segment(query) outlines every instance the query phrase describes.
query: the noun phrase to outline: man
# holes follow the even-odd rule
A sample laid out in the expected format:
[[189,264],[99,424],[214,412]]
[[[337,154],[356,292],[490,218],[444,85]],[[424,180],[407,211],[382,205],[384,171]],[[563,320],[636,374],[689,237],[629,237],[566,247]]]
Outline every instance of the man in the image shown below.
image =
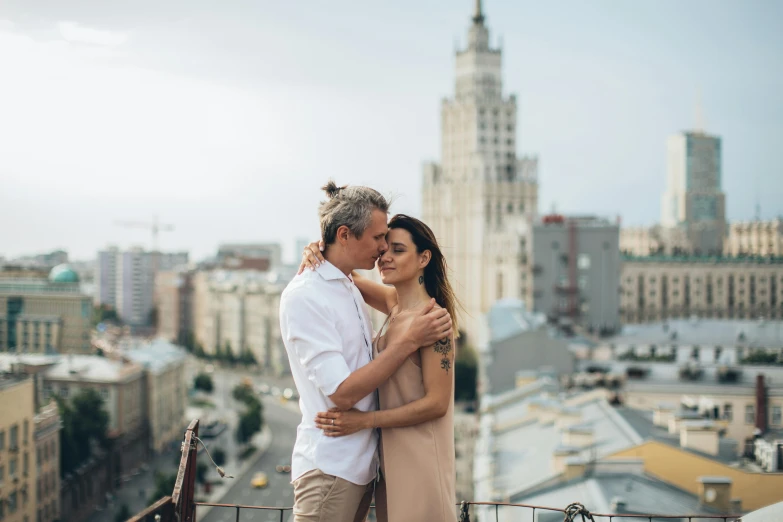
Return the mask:
[[324,436],[314,422],[317,413],[335,407],[345,410],[355,408],[364,411],[374,411],[378,407],[375,392],[377,386],[389,378],[411,353],[451,334],[451,319],[444,309],[434,309],[434,300],[413,320],[407,333],[388,345],[378,357],[372,360],[372,329],[363,298],[349,276],[354,269],[372,269],[377,259],[387,250],[386,236],[389,203],[379,192],[367,187],[337,187],[332,180],[324,188],[329,198],[318,208],[325,261],[313,271],[308,270],[294,278],[282,294],[280,308],[281,331],[298,391],[303,418],[298,428],[292,459],[292,482],[294,486],[294,521],[358,522],[365,519],[372,499],[373,485],[378,469],[376,430],[364,430],[345,437],[333,438]]

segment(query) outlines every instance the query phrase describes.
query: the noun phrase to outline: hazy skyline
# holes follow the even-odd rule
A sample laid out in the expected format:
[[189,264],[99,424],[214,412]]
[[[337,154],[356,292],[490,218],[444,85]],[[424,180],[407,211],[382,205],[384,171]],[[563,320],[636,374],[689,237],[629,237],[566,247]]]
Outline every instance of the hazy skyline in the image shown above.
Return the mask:
[[[391,211],[420,215],[421,163],[440,159],[440,100],[453,95],[455,40],[463,46],[474,1],[342,2],[335,5],[315,2],[99,1],[5,0],[0,6],[0,182],[0,255],[13,256],[65,248],[75,260],[89,258],[108,244],[150,246],[150,233],[114,226],[114,220],[149,221],[155,214],[177,230],[159,235],[163,250],[189,250],[195,259],[214,252],[221,241],[281,241],[289,254],[296,236],[316,237],[318,188],[331,176],[339,183],[366,184],[398,197]],[[706,131],[723,137],[723,183],[729,220],[751,219],[759,201],[764,219],[783,214],[783,168],[776,154],[783,137],[782,3],[771,1],[562,1],[548,2],[484,0],[485,17],[494,46],[502,36],[504,92],[518,95],[518,153],[539,155],[540,209],[623,217],[624,225],[657,223],[665,182],[666,136],[695,126],[695,102],[700,91]]]

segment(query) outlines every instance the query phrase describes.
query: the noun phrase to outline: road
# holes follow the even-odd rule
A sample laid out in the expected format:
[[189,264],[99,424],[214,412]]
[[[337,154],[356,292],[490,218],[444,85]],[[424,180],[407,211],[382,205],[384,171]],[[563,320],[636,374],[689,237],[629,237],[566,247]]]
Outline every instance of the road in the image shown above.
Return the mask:
[[[275,466],[284,462],[289,463],[296,434],[296,428],[301,416],[278,403],[276,399],[264,398],[264,411],[265,421],[272,431],[272,443],[267,451],[244,476],[235,478],[236,484],[228,491],[220,502],[226,504],[259,505],[281,507],[289,507],[293,505],[293,489],[290,483],[290,474],[280,474],[275,471]],[[252,522],[281,521],[278,511],[240,510],[240,518],[242,522]],[[236,518],[236,509],[214,507],[201,522],[234,522]],[[250,482],[254,474],[263,471],[269,478],[269,486],[264,489],[255,489],[251,487]],[[283,519],[288,520],[291,512],[287,511]]]

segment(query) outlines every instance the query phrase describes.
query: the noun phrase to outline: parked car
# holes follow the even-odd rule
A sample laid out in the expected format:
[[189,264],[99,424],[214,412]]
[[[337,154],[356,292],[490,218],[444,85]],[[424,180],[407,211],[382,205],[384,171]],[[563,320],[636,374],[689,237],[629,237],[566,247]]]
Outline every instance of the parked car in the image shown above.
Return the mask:
[[291,469],[291,467],[287,462],[283,462],[279,464],[275,468],[278,473],[290,473]]
[[257,489],[264,488],[268,486],[268,479],[267,475],[263,472],[257,472],[253,477],[251,481],[251,486]]

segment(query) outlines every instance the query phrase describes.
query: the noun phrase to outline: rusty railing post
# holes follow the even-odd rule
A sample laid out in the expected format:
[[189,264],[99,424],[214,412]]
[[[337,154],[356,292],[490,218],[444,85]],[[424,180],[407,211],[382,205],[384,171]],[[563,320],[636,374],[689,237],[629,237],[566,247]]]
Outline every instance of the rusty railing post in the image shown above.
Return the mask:
[[182,445],[182,454],[175,484],[172,500],[175,510],[179,517],[179,522],[195,522],[195,494],[197,443],[196,438],[198,435],[199,419],[194,419],[187,428]]

